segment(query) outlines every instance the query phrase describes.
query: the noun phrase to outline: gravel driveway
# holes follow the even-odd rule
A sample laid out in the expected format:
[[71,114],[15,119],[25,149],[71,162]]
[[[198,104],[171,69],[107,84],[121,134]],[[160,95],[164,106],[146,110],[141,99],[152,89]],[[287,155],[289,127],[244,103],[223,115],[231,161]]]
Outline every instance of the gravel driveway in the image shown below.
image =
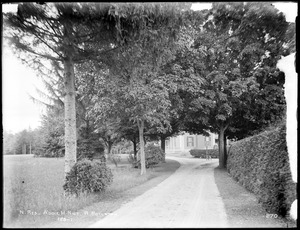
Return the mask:
[[218,159],[207,160],[203,159],[170,157],[167,158],[177,160],[181,165],[176,172],[161,183],[130,202],[124,205],[119,209],[101,220],[90,226],[90,228],[189,228],[207,228],[205,227],[223,228],[228,227],[226,214],[222,200],[214,180],[214,168],[218,166]]

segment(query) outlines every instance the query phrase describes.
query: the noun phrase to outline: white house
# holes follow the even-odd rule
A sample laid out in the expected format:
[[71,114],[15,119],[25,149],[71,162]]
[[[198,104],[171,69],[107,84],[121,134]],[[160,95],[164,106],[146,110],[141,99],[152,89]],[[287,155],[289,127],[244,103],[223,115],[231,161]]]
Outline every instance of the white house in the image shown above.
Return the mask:
[[188,133],[184,133],[184,134],[173,137],[167,138],[165,142],[165,149],[166,153],[187,152],[192,149],[210,149],[217,148],[218,142],[218,135],[210,132],[210,136],[206,137],[202,135],[191,135]]

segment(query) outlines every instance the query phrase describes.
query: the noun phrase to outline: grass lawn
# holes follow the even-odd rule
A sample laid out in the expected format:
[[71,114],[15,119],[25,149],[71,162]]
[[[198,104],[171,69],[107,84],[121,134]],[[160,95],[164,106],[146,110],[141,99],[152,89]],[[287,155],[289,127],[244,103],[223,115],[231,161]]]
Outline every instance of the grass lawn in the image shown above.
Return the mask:
[[102,218],[108,213],[117,209],[124,203],[134,198],[161,182],[173,173],[180,165],[177,161],[167,160],[167,163],[162,163],[151,169],[148,169],[146,175],[140,176],[140,169],[132,169],[127,160],[126,155],[122,155],[121,162],[116,166],[108,162],[108,165],[112,170],[114,177],[113,184],[103,193],[93,194],[77,198],[65,198],[63,194],[64,170],[64,159],[42,158],[35,158],[27,156],[4,156],[3,166],[4,180],[4,227],[84,227]]

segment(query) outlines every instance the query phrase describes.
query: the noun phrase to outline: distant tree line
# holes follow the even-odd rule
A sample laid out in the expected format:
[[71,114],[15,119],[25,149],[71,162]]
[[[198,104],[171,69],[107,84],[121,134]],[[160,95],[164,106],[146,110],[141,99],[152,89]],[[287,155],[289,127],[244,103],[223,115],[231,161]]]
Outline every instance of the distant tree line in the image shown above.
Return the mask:
[[23,154],[35,154],[35,153],[40,151],[39,147],[41,143],[41,137],[38,133],[37,130],[23,130],[23,131],[13,134],[6,131],[3,132],[3,153],[4,155]]

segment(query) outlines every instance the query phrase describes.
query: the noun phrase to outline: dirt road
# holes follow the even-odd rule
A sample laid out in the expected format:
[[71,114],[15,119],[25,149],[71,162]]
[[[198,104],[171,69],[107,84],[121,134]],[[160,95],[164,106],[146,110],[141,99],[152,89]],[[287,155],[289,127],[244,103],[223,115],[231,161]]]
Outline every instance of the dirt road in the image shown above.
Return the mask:
[[201,228],[212,227],[217,228],[228,227],[225,209],[221,198],[214,180],[214,169],[218,164],[218,160],[206,160],[190,158],[179,158],[170,156],[169,159],[173,159],[179,161],[181,166],[176,172],[154,188],[149,190],[132,201],[124,205],[119,209],[101,220],[90,226],[90,228],[189,228],[187,227]]

